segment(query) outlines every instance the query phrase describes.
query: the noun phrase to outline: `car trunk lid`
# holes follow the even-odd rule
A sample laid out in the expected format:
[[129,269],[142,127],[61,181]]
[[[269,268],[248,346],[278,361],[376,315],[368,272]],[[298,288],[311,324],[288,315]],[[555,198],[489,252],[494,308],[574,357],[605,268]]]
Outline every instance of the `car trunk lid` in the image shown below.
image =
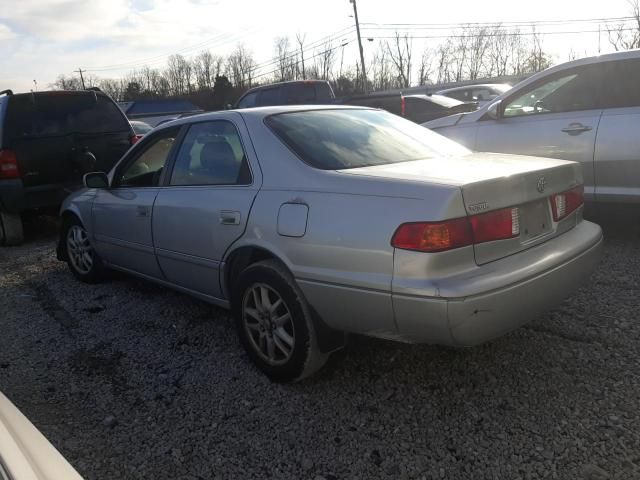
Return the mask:
[[[459,157],[446,157],[360,168],[342,171],[353,174],[379,176],[411,182],[420,182],[453,185],[460,188],[465,210],[469,217],[478,216],[504,209],[513,209],[513,221],[517,226],[517,234],[512,238],[474,243],[476,264],[484,264],[513,254],[554,237],[576,225],[575,214],[558,221],[553,220],[551,200],[553,195],[564,192],[582,184],[582,176],[579,164],[559,160],[511,155],[476,153]],[[447,219],[415,219],[418,221]]]

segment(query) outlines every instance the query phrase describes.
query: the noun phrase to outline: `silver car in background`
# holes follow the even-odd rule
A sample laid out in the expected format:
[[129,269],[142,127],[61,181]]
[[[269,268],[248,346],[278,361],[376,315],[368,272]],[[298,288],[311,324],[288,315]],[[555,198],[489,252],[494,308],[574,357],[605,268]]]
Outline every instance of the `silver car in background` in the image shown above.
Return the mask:
[[446,96],[464,102],[477,102],[479,106],[483,106],[511,89],[511,85],[507,84],[475,84],[473,85],[467,85],[458,87],[454,87],[442,90],[436,92],[436,94]]
[[602,237],[600,227],[582,219],[582,175],[578,163],[507,155],[476,154],[418,125],[383,111],[356,107],[287,106],[217,112],[180,120],[152,131],[133,147],[110,173],[86,174],[85,189],[66,199],[61,212],[63,221],[58,252],[76,277],[86,282],[98,281],[107,267],[125,271],[233,310],[241,342],[254,363],[275,381],[292,381],[311,374],[324,363],[330,352],[344,346],[345,331],[401,341],[465,346],[487,341],[525,323],[569,295],[590,272],[600,256]]
[[555,66],[533,76],[515,86],[492,102],[474,112],[437,119],[423,125],[474,150],[530,155],[578,161],[583,165],[586,200],[600,202],[640,202],[640,92],[640,49],[581,59]]

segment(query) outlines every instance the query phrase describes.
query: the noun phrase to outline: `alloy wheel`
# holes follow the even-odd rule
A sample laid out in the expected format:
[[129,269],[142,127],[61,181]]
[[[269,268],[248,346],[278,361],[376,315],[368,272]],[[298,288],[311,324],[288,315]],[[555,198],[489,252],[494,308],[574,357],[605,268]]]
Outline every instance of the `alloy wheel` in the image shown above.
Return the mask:
[[80,225],[72,225],[69,229],[67,235],[67,250],[68,256],[74,268],[81,274],[86,275],[90,273],[94,263],[93,252],[87,232]]
[[265,284],[257,283],[245,291],[242,306],[242,317],[243,325],[253,348],[264,361],[271,365],[281,365],[286,363],[292,356],[295,344],[295,331],[291,312],[282,298],[274,289]]

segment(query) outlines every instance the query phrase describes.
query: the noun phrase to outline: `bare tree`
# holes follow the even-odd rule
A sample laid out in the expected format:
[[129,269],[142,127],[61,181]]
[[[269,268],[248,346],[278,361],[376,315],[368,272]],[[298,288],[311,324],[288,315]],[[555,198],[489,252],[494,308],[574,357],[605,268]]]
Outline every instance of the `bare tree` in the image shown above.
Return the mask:
[[411,61],[412,55],[412,43],[407,33],[402,36],[396,31],[393,42],[392,43],[386,42],[386,46],[389,57],[395,68],[395,72],[397,79],[398,86],[401,88],[405,88],[410,86],[412,65]]
[[187,85],[190,82],[192,70],[190,63],[182,55],[176,54],[169,56],[165,73],[165,76],[168,82],[171,94],[177,96],[186,94],[190,90]]
[[525,67],[527,72],[537,72],[547,68],[551,65],[551,59],[548,54],[543,51],[543,41],[541,36],[536,31],[534,26],[530,46],[528,59]]
[[452,79],[452,74],[450,65],[450,61],[453,49],[453,42],[448,38],[447,41],[439,45],[436,52],[437,83],[449,83]]
[[81,90],[82,86],[80,79],[75,77],[71,75],[67,76],[61,73],[56,79],[50,86],[55,89],[64,90]]
[[291,80],[290,74],[291,68],[290,69],[292,52],[290,50],[290,45],[288,37],[277,37],[275,41],[275,53],[279,77],[279,81]]
[[627,0],[634,25],[631,29],[623,23],[612,26],[608,25],[606,27],[608,34],[609,41],[616,51],[640,48],[640,0]]
[[212,89],[214,84],[215,78],[218,75],[221,64],[221,60],[219,56],[212,55],[210,51],[204,50],[197,55],[193,60],[192,63],[195,80],[198,90]]
[[336,58],[335,48],[332,47],[332,43],[329,41],[324,44],[321,50],[316,52],[314,56],[315,58],[315,65],[317,73],[317,78],[328,80],[331,78],[331,74]]
[[302,36],[300,33],[296,34],[296,39],[299,46],[301,59],[302,73],[302,79],[306,79],[305,63],[304,56],[304,43],[306,38],[306,34]]
[[422,53],[420,59],[420,63],[418,71],[418,86],[426,85],[432,83],[431,76],[433,72],[434,55],[434,51],[429,48],[425,48]]
[[491,30],[487,27],[467,27],[467,34],[464,36],[467,41],[466,56],[467,74],[469,79],[474,80],[478,78],[486,69],[487,52],[490,46]]
[[121,84],[118,80],[112,79],[103,79],[99,81],[98,87],[104,92],[112,98],[117,101],[121,101],[123,98],[123,92],[121,88]]
[[384,90],[392,88],[395,86],[395,82],[392,65],[390,61],[386,44],[380,44],[377,50],[374,54],[369,68],[371,72],[370,80],[373,90]]
[[249,51],[240,43],[233,52],[227,57],[227,70],[228,74],[231,78],[232,83],[237,87],[242,88],[246,88],[251,87],[255,62],[253,54]]

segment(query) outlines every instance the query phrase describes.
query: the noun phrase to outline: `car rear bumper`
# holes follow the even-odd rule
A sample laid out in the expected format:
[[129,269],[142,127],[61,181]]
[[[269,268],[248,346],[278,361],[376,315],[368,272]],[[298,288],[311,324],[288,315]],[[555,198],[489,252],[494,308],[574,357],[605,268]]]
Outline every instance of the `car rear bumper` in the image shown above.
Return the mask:
[[[482,266],[470,274],[465,274],[440,285],[441,297],[393,294],[393,305],[400,339],[418,343],[434,343],[458,346],[471,346],[490,340],[529,322],[570,295],[592,271],[601,257],[603,240],[600,226],[583,220],[576,227],[562,235],[526,251]],[[446,292],[455,292],[456,296],[449,296]]]

